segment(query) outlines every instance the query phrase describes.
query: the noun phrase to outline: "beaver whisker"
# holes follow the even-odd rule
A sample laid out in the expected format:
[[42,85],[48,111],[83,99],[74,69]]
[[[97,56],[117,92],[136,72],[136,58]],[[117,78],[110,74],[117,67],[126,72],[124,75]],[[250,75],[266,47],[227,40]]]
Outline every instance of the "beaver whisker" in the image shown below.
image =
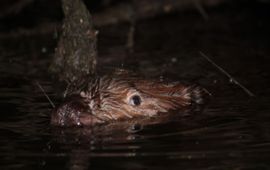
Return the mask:
[[46,93],[44,89],[38,81],[36,81],[36,84],[40,89],[43,93],[45,97],[46,97],[53,109],[54,107],[55,109],[55,106],[51,99],[49,97]]

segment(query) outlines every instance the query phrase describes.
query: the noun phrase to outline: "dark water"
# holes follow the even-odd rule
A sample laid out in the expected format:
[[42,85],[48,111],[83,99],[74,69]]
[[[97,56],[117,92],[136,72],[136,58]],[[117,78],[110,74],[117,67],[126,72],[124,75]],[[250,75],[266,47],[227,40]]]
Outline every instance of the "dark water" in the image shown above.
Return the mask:
[[[128,133],[124,130],[120,131],[110,131],[89,135],[82,128],[76,133],[52,128],[49,124],[51,106],[35,83],[38,80],[50,97],[57,103],[55,85],[46,71],[55,41],[50,36],[27,39],[14,39],[4,40],[9,44],[1,47],[0,66],[0,169],[136,169],[206,169],[210,170],[231,169],[270,169],[270,111],[269,104],[270,84],[269,79],[270,45],[269,24],[270,7],[267,3],[262,5],[224,6],[208,11],[209,18],[206,22],[197,12],[187,12],[141,21],[137,25],[134,53],[128,55],[125,50],[126,33],[128,26],[124,24],[100,28],[99,53],[99,64],[104,66],[117,67],[121,66],[134,69],[148,76],[168,77],[178,80],[186,79],[200,84],[208,89],[212,93],[212,97],[202,113],[196,114],[168,123],[146,127],[138,133]],[[247,88],[254,93],[256,97],[251,97],[199,54],[199,50],[204,52]]]

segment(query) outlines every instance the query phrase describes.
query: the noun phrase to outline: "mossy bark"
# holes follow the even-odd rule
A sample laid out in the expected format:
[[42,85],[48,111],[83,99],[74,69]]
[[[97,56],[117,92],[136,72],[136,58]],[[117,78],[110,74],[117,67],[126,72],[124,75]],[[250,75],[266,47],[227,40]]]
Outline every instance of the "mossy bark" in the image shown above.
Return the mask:
[[50,67],[50,71],[56,74],[57,78],[61,81],[65,81],[71,84],[76,84],[87,77],[91,76],[95,72],[96,68],[97,48],[97,31],[93,27],[93,21],[91,16],[88,10],[84,4],[81,0],[62,0],[62,6],[65,18],[64,19],[62,27],[62,32],[60,36],[53,60],[53,61]]

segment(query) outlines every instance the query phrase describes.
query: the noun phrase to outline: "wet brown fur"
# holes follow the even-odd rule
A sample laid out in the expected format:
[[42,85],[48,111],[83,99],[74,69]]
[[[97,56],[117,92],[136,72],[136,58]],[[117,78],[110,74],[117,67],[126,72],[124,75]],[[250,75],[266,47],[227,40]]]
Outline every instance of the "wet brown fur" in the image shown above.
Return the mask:
[[[81,90],[79,93],[72,96],[55,110],[52,116],[52,124],[65,126],[80,125],[87,126],[111,122],[136,119],[144,117],[159,117],[158,113],[162,114],[174,110],[188,108],[193,104],[201,104],[203,100],[202,99],[205,90],[197,86],[184,85],[178,82],[167,82],[156,80],[151,80],[135,77],[129,74],[123,73],[113,73],[115,74],[92,79],[85,89]],[[140,97],[140,104],[136,105],[132,104],[131,99],[135,95]]]

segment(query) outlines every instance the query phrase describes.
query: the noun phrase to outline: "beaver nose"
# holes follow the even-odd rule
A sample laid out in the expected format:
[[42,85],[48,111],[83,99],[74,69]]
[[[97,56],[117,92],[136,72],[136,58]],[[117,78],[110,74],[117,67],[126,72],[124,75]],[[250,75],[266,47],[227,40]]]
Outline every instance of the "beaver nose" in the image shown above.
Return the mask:
[[54,109],[51,116],[51,124],[57,126],[67,127],[76,126],[91,126],[97,124],[104,123],[104,121],[99,118],[98,117],[93,115],[91,110],[89,106],[81,96],[77,95],[73,95],[65,99],[63,103]]
[[82,124],[81,120],[80,119],[82,115],[87,113],[87,114],[91,115],[91,110],[89,110],[87,105],[83,102],[83,99],[79,96],[75,95],[65,99],[63,103],[54,109],[51,116],[51,123],[52,125],[61,126],[81,126]]

